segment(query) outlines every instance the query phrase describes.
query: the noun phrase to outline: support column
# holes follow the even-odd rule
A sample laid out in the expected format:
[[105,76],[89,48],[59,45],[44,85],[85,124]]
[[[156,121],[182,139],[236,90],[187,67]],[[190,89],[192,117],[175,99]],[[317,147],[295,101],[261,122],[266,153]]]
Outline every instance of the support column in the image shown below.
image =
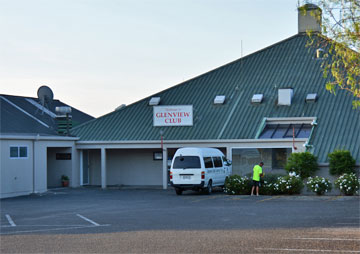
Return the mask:
[[80,186],[83,186],[83,151],[81,148],[80,153],[80,164],[79,162],[80,166],[80,171],[79,169],[80,175]]
[[101,185],[102,189],[106,189],[106,150],[105,148],[101,148]]
[[167,189],[168,183],[168,169],[167,162],[168,158],[167,153],[167,148],[163,148],[163,189]]
[[226,157],[228,160],[232,160],[232,151],[231,147],[228,146],[226,149]]

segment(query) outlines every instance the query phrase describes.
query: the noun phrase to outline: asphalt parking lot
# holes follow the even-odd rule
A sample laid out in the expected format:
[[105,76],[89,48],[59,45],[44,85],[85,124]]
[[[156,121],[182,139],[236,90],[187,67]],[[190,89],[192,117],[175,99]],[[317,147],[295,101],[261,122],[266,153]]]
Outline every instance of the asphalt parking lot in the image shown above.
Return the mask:
[[360,253],[360,197],[330,196],[230,196],[217,191],[211,195],[204,195],[193,192],[186,192],[178,197],[173,190],[139,189],[114,189],[102,190],[98,188],[73,188],[52,190],[43,195],[35,195],[1,200],[1,216],[0,221],[1,253],[47,253],[51,252],[66,253],[121,253],[200,253],[204,252],[217,253],[233,252],[242,253],[314,253],[318,252],[341,253]]

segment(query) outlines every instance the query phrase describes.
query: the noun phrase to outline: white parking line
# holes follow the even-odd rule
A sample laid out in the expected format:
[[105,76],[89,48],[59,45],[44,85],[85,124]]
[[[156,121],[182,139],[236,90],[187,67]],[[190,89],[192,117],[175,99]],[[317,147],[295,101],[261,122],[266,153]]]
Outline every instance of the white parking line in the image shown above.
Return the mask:
[[87,221],[96,226],[100,226],[101,225],[97,223],[79,214],[76,214],[77,216]]
[[281,251],[298,252],[326,252],[343,253],[360,253],[360,251],[342,250],[328,250],[310,249],[297,249],[279,248],[255,248],[255,250],[266,250]]
[[333,241],[360,241],[360,239],[350,239],[334,238],[286,238],[284,239],[291,240],[316,240]]
[[12,227],[16,227],[16,225],[10,216],[11,215],[6,214],[5,216],[7,219],[9,223]]
[[[11,235],[21,233],[26,233],[41,232],[56,231],[63,230],[78,229],[91,228],[98,227],[93,225],[89,225],[87,226],[71,227],[67,227],[51,229],[47,229],[31,230],[18,231],[6,232],[0,232],[0,235]],[[111,226],[109,225],[106,224],[102,225],[98,225],[101,227]]]

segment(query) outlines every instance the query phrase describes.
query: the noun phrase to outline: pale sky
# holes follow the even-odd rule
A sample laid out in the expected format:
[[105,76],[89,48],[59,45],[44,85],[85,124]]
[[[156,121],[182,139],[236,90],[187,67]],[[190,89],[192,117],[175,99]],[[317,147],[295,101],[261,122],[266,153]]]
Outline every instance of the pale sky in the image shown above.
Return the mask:
[[241,42],[244,56],[287,38],[297,33],[297,8],[298,0],[0,0],[0,94],[5,94],[36,97],[38,88],[43,85],[49,86],[54,92],[54,98],[64,102],[95,117],[111,112],[119,105],[124,104],[128,105],[170,87],[237,59],[241,57]]

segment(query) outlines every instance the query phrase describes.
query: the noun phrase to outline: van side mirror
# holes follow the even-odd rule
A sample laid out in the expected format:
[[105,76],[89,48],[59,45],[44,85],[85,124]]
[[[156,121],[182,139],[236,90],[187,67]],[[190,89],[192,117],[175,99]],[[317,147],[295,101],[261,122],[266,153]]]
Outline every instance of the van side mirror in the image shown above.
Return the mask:
[[231,166],[232,165],[232,161],[230,160],[226,160],[226,164],[227,166]]

